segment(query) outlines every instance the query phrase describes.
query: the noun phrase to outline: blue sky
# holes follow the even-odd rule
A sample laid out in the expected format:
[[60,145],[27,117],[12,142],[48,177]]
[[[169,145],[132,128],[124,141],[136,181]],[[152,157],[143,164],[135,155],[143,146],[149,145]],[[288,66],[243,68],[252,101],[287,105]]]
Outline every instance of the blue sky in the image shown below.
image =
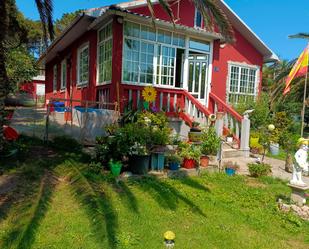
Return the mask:
[[[288,39],[288,35],[300,32],[309,32],[309,7],[308,0],[251,0],[226,0],[226,2],[246,23],[272,50],[283,59],[291,59],[297,57],[305,47],[307,43],[305,40]],[[54,0],[54,15],[55,19],[60,18],[63,13],[71,12],[75,10],[109,5],[114,3],[123,2],[118,0],[106,1],[108,0]],[[39,19],[34,0],[16,0],[19,9],[24,13],[26,17],[33,19]]]

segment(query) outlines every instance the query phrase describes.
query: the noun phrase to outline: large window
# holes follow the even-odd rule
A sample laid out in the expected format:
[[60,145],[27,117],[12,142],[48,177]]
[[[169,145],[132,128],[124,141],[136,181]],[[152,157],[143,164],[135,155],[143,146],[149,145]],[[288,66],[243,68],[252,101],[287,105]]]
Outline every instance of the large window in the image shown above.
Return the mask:
[[125,22],[124,29],[124,49],[123,72],[123,80],[124,82],[140,84],[157,84],[175,86],[176,54],[177,48],[185,48],[185,38],[183,35],[164,30],[156,30],[150,27],[128,22]]
[[66,59],[64,59],[61,64],[61,89],[65,89],[67,84],[67,68]]
[[253,101],[255,98],[257,93],[258,77],[258,67],[252,66],[247,66],[229,64],[229,74],[228,97],[228,102],[236,104],[244,102]]
[[85,45],[78,49],[78,60],[77,79],[77,85],[84,85],[88,84],[89,76],[89,47],[87,43],[86,45]]
[[53,91],[57,91],[57,64],[55,64],[53,68]]
[[112,25],[108,24],[100,30],[99,29],[98,36],[98,84],[110,83],[112,76]]

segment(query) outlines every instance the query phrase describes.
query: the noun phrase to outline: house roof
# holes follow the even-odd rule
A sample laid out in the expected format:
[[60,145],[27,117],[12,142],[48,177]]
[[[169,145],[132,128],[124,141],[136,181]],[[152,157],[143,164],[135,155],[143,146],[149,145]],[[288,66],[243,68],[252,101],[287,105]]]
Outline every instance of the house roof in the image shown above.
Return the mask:
[[[125,2],[114,5],[89,9],[75,19],[69,27],[65,29],[61,35],[56,39],[52,43],[47,50],[46,53],[41,56],[39,62],[48,62],[66,47],[88,30],[94,28],[99,25],[100,22],[110,15],[115,14],[122,16],[126,16],[135,17],[139,19],[146,19],[149,23],[152,22],[151,18],[152,17],[132,12],[131,8],[141,7],[147,5],[147,0],[137,0],[133,1]],[[226,14],[235,28],[263,55],[264,62],[270,62],[279,61],[278,57],[241,19],[223,0],[216,0],[218,4]],[[175,27],[178,31],[182,31],[191,33],[194,35],[202,35],[214,39],[224,39],[220,34],[213,32],[207,32],[199,28],[188,27],[184,25],[176,24]],[[160,25],[164,27],[169,26],[174,27],[172,23],[157,18],[155,21],[160,28]],[[157,0],[152,0],[153,4],[159,1]]]
[[[251,28],[222,0],[216,0],[218,4],[222,9],[225,13],[231,22],[233,26],[263,55],[265,63],[279,61],[279,57],[259,38],[257,34],[255,34]],[[120,8],[128,9],[145,6],[147,5],[147,1],[145,0],[134,0],[136,1],[125,2],[117,4],[117,6],[122,7]],[[158,2],[158,0],[152,0],[153,4],[154,3]]]

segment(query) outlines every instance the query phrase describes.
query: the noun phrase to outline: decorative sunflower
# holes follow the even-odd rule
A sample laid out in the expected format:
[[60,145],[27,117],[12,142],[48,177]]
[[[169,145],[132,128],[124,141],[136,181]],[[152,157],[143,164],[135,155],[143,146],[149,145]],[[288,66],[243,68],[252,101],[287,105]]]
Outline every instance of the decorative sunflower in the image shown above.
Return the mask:
[[157,93],[154,87],[150,86],[148,86],[143,89],[142,94],[143,97],[146,102],[152,102],[156,100]]

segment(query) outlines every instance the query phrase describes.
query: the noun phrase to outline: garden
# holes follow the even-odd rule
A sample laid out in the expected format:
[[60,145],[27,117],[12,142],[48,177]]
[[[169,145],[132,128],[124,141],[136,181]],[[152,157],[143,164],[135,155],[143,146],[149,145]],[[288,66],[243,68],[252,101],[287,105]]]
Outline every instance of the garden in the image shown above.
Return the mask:
[[290,212],[285,214],[279,210],[276,202],[278,198],[287,200],[291,191],[282,180],[266,177],[254,178],[243,176],[230,177],[222,173],[202,173],[200,177],[170,178],[159,178],[151,176],[140,176],[125,178],[119,181],[109,172],[105,171],[98,173],[89,165],[90,156],[82,151],[80,145],[73,140],[63,137],[56,138],[54,142],[46,146],[42,141],[27,137],[21,137],[19,142],[20,152],[8,161],[1,161],[4,176],[0,176],[0,248],[6,249],[19,248],[31,249],[36,248],[127,248],[165,248],[163,234],[169,230],[175,233],[175,248],[296,248],[309,248],[309,224]]

